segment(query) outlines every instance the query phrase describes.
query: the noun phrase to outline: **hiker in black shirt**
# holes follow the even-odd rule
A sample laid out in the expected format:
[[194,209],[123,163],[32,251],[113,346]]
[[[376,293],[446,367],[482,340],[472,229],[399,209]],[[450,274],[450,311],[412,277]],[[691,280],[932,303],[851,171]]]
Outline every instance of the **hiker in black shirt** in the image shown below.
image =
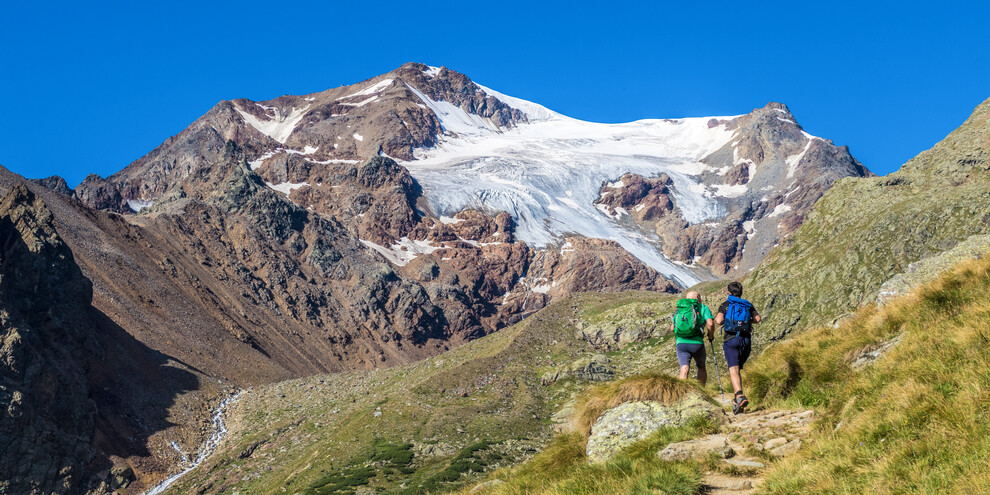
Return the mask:
[[723,326],[724,343],[723,347],[726,363],[729,368],[730,380],[735,391],[733,402],[733,409],[735,414],[743,413],[749,402],[742,390],[741,371],[751,352],[751,346],[752,324],[761,322],[761,317],[758,312],[749,301],[741,298],[743,287],[739,282],[731,282],[728,287],[729,296],[727,300],[721,304],[715,318],[715,323]]

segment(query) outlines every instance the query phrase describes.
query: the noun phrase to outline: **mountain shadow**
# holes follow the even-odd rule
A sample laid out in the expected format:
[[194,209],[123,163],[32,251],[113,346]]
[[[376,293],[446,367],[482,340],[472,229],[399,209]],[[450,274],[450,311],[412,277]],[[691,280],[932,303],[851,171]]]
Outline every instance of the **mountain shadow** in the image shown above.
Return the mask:
[[167,418],[177,396],[200,387],[198,375],[161,353],[144,346],[92,306],[92,283],[83,275],[70,250],[55,231],[51,210],[25,186],[19,183],[0,202],[0,413],[0,493],[105,493],[127,485],[137,477],[124,460],[152,456],[147,441],[151,435],[174,425]]

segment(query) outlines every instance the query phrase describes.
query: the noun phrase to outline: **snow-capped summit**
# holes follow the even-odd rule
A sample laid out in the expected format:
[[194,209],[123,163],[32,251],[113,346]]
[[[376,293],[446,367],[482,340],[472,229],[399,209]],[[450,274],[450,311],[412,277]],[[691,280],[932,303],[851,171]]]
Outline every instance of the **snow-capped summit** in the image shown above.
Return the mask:
[[[283,96],[263,103],[242,99],[222,102],[192,126],[211,130],[212,150],[231,140],[243,147],[251,168],[268,184],[293,200],[323,186],[331,169],[352,166],[377,155],[392,158],[409,171],[423,191],[419,208],[425,215],[450,217],[464,209],[509,213],[515,221],[517,237],[536,249],[561,244],[568,235],[612,240],[650,266],[683,285],[752,268],[780,238],[800,224],[806,211],[834,181],[844,176],[870,174],[845,149],[806,133],[783,104],[771,103],[746,115],[673,119],[649,119],[615,125],[582,121],[478,84],[449,68],[410,63],[390,72],[353,85],[300,96]],[[179,153],[167,143],[110,179],[121,186],[123,200],[157,201],[179,181],[210,162],[208,150],[187,148]],[[607,195],[620,195],[630,201],[637,196],[614,185],[627,174],[642,178],[641,185],[662,176],[669,180],[665,195],[674,207],[661,218],[643,218],[644,204],[612,207]],[[406,234],[399,229],[388,237],[398,239]],[[299,204],[320,211],[320,205]]]

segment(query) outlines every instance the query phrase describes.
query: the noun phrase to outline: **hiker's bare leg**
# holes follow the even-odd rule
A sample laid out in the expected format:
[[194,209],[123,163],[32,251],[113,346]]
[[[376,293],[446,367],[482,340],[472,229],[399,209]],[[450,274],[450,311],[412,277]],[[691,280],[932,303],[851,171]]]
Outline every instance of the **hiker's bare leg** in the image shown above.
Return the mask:
[[680,367],[680,370],[678,378],[684,380],[688,378],[690,370],[690,366],[689,365],[685,365]]
[[730,381],[731,381],[734,391],[741,391],[742,389],[740,370],[739,366],[734,366],[729,368]]
[[698,370],[698,374],[697,378],[701,386],[704,387],[707,381],[707,371],[705,366],[699,366]]

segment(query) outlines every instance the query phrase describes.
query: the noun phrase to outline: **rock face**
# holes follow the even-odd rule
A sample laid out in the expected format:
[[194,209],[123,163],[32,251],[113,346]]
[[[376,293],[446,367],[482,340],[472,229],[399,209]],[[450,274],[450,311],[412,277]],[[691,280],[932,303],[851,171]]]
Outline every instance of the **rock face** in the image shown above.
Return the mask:
[[111,183],[95,174],[91,174],[84,179],[75,190],[75,197],[85,205],[91,208],[116,212],[120,213],[128,211],[126,202],[121,195],[117,186]]
[[69,188],[64,178],[57,175],[42,179],[30,179],[31,181],[56,192],[68,196],[72,196],[74,193],[73,189]]
[[191,388],[198,378],[178,366],[165,367],[162,356],[135,342],[91,305],[94,289],[56,229],[55,216],[43,200],[22,183],[13,186],[0,200],[0,387],[0,435],[4,439],[0,451],[0,490],[9,493],[82,493],[103,484],[120,486],[134,480],[134,473],[126,459],[146,452],[149,434],[167,428],[166,409],[176,401],[175,396]]
[[42,201],[20,185],[4,196],[0,203],[0,337],[3,343],[0,353],[0,431],[5,441],[0,453],[0,485],[9,493],[27,493],[34,491],[49,493],[70,493],[78,489],[85,461],[91,455],[90,439],[94,426],[95,405],[89,398],[85,366],[74,353],[93,342],[85,327],[74,324],[86,319],[87,294],[91,294],[91,286],[73,262],[71,253],[55,232],[51,214]]
[[615,375],[615,370],[610,364],[610,359],[603,354],[594,354],[592,356],[581,358],[560,369],[547,372],[541,379],[542,384],[547,385],[566,378],[573,378],[586,381],[608,381],[613,379]]
[[824,324],[864,303],[875,301],[884,283],[896,275],[910,270],[910,264],[949,250],[971,236],[990,234],[990,105],[990,99],[979,105],[967,121],[938,144],[909,161],[900,170],[885,177],[840,181],[816,204],[805,222],[745,280],[747,298],[757,302],[765,318],[755,336],[758,342],[780,338],[789,332],[811,324]]
[[690,265],[699,265],[719,276],[737,276],[755,267],[778,242],[800,226],[811,207],[836,181],[845,177],[868,177],[874,175],[851,156],[847,147],[836,147],[831,141],[812,136],[799,126],[785,105],[772,103],[722,125],[734,132],[733,140],[700,160],[708,167],[701,173],[702,183],[725,214],[708,222],[689,223],[674,194],[675,184],[665,173],[654,179],[635,174],[627,174],[603,186],[596,204],[609,215],[660,236],[663,252],[668,258]]
[[961,242],[951,249],[942,253],[909,264],[906,271],[896,275],[882,285],[879,290],[877,301],[881,306],[898,297],[906,294],[918,287],[937,278],[939,274],[964,261],[981,257],[990,251],[990,235],[974,235]]
[[654,401],[628,402],[607,411],[594,423],[587,444],[586,452],[589,462],[604,462],[624,448],[638,441],[646,438],[661,428],[684,426],[688,421],[697,416],[706,416],[717,422],[724,422],[724,414],[721,408],[698,396],[693,394],[672,405],[666,405]]

